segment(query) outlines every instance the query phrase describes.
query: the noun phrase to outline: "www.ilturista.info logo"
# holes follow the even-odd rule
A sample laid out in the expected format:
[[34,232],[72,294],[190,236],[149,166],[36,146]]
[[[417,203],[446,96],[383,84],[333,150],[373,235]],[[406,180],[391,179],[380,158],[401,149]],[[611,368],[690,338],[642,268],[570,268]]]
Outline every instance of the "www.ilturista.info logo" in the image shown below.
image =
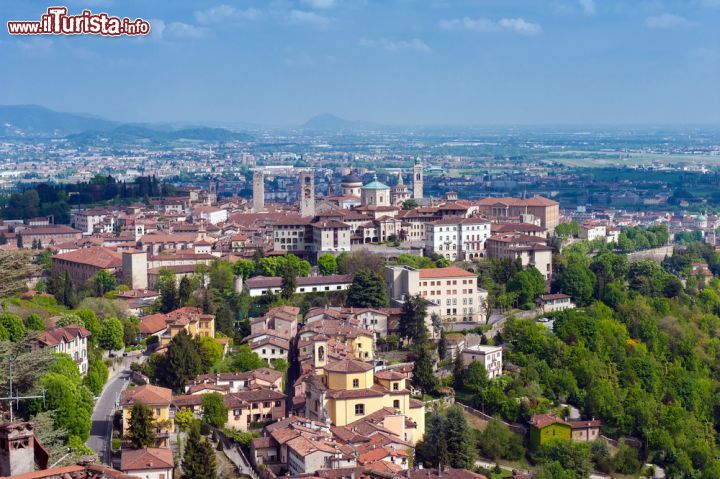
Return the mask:
[[87,34],[108,36],[139,35],[148,35],[151,29],[149,22],[140,18],[134,20],[112,16],[105,13],[93,13],[89,10],[84,10],[78,15],[68,15],[67,7],[49,7],[46,13],[42,15],[40,21],[7,21],[8,31],[11,35],[70,35]]

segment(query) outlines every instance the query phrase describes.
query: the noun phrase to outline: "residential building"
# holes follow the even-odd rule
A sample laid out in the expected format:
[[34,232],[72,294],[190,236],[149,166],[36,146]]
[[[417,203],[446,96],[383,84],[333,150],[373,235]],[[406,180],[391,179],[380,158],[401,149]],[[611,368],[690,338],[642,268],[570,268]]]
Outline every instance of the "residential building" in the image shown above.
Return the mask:
[[552,233],[559,222],[559,203],[540,196],[535,196],[527,199],[511,198],[484,198],[477,203],[481,213],[494,221],[502,221],[515,220],[520,221],[521,217],[529,215],[539,220],[540,225]]
[[[326,276],[296,277],[297,284],[295,292],[299,294],[314,292],[327,292],[340,291],[348,289],[352,283],[353,275],[330,275]],[[248,279],[244,282],[243,287],[251,297],[260,296],[265,294],[269,291],[273,294],[279,293],[282,288],[282,277],[273,277],[257,276]]]
[[170,389],[152,385],[144,385],[127,389],[121,392],[120,396],[119,405],[122,409],[122,431],[124,436],[127,434],[132,413],[132,409],[135,404],[142,404],[148,407],[153,413],[153,417],[155,421],[158,446],[162,447],[167,446],[167,442],[170,432],[174,430],[174,421],[171,413],[172,393]]
[[507,234],[497,234],[490,237],[486,242],[487,256],[490,258],[520,260],[523,267],[532,266],[539,270],[546,282],[552,279],[552,248],[546,244],[546,240],[533,235],[517,234],[509,233]]
[[121,454],[121,463],[120,470],[125,473],[133,475],[145,479],[173,479],[174,462],[172,449],[168,448],[150,448],[146,447],[141,449],[122,449]]
[[556,293],[552,294],[545,294],[540,296],[540,303],[543,313],[549,313],[568,309],[572,309],[576,307],[572,300],[571,296],[561,293]]
[[480,362],[485,367],[489,379],[493,379],[501,376],[503,371],[502,354],[502,348],[499,346],[477,345],[470,347],[465,347],[462,351],[462,356],[463,362],[466,366],[475,361]]
[[529,422],[530,427],[529,442],[531,450],[536,450],[543,444],[556,439],[562,439],[575,442],[591,442],[597,440],[600,436],[601,421],[593,419],[591,420],[579,420],[569,421],[550,414],[537,414],[532,416]]
[[40,249],[81,239],[83,232],[65,225],[51,225],[47,226],[31,227],[16,231],[18,247],[28,249],[33,248]]
[[77,365],[81,375],[86,375],[88,368],[87,339],[92,334],[80,325],[68,325],[61,327],[56,327],[40,332],[35,340],[34,347],[39,348],[51,348],[57,353],[64,353],[69,355]]
[[477,259],[485,256],[485,242],[491,235],[491,225],[488,220],[481,218],[466,218],[449,216],[444,218],[425,224],[425,255],[437,254],[451,261]]

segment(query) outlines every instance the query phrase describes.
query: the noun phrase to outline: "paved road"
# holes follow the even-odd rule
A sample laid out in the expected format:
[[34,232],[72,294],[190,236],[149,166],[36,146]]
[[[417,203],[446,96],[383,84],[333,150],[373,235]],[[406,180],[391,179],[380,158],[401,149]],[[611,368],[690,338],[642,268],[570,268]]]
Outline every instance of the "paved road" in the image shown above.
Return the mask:
[[125,389],[129,382],[129,376],[130,370],[121,371],[121,372],[109,380],[95,404],[91,419],[92,423],[89,438],[86,445],[93,450],[94,450],[103,463],[110,464],[112,421],[117,402],[119,398],[121,391]]

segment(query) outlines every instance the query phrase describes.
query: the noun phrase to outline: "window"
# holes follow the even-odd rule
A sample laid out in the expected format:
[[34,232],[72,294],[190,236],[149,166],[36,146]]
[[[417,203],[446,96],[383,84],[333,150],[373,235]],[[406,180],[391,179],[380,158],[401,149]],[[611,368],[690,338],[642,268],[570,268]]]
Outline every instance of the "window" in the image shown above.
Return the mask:
[[252,409],[258,409],[258,403],[252,403]]
[[400,400],[397,400],[397,399],[393,401],[393,407],[396,409],[400,409]]
[[263,407],[266,408],[270,407],[270,402],[268,401],[263,403]]
[[281,405],[281,401],[277,400],[276,402],[275,400],[274,406],[276,407],[280,407]]
[[364,415],[364,404],[356,404],[355,407],[355,414],[356,416],[360,416]]
[[355,388],[359,388],[359,379],[353,379],[352,384],[354,389]]
[[394,382],[393,385],[393,390],[395,391],[399,390],[399,384],[398,382]]
[[161,409],[156,407],[155,412],[156,417],[160,417],[161,413]]

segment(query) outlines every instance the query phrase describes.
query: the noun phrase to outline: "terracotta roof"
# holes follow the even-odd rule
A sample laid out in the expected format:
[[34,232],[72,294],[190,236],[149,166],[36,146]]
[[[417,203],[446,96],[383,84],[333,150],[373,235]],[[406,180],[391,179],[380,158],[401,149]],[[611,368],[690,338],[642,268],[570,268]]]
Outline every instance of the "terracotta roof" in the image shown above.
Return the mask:
[[534,414],[528,422],[532,426],[541,429],[555,423],[567,424],[563,420],[554,415],[546,414]]
[[[317,286],[341,283],[352,283],[353,277],[352,275],[329,275],[325,276],[296,277],[297,286],[302,287]],[[256,276],[245,281],[245,285],[250,289],[263,289],[268,288],[281,287],[282,283],[282,277],[274,277]]]
[[410,479],[488,479],[484,475],[472,472],[466,469],[458,469],[448,468],[442,470],[442,473],[438,473],[438,469],[411,469],[407,471],[407,478]]
[[61,343],[61,342],[68,343],[78,338],[82,339],[90,336],[91,334],[88,330],[78,325],[68,325],[63,327],[57,327],[49,329],[40,333],[37,338],[38,342],[46,346],[55,346]]
[[122,255],[116,251],[102,247],[92,247],[55,255],[51,258],[54,260],[59,260],[88,265],[104,269],[122,267]]
[[449,267],[439,268],[419,269],[419,275],[420,279],[426,279],[458,277],[475,277],[477,276],[473,273],[454,266],[447,266]]
[[78,230],[65,225],[52,225],[48,226],[29,227],[24,229],[18,232],[21,236],[28,235],[42,235],[65,234],[82,234],[82,232]]
[[343,360],[332,363],[325,366],[324,369],[329,372],[350,373],[355,373],[366,372],[373,369],[372,364],[352,359],[346,359],[348,360]]
[[174,468],[173,454],[171,449],[167,448],[145,448],[136,450],[130,449],[123,449],[121,457],[121,469],[123,472],[132,471],[140,471],[152,469],[170,469]]
[[167,327],[167,316],[161,313],[154,314],[145,316],[140,319],[140,332],[143,334],[154,334],[163,330]]
[[561,293],[557,293],[553,294],[545,294],[540,296],[541,301],[551,301],[561,299],[569,299],[572,297],[568,295]]
[[172,398],[172,392],[170,389],[151,385],[145,385],[137,387],[131,388],[125,390],[121,393],[120,404],[122,406],[135,404],[136,402],[147,405],[170,405]]

